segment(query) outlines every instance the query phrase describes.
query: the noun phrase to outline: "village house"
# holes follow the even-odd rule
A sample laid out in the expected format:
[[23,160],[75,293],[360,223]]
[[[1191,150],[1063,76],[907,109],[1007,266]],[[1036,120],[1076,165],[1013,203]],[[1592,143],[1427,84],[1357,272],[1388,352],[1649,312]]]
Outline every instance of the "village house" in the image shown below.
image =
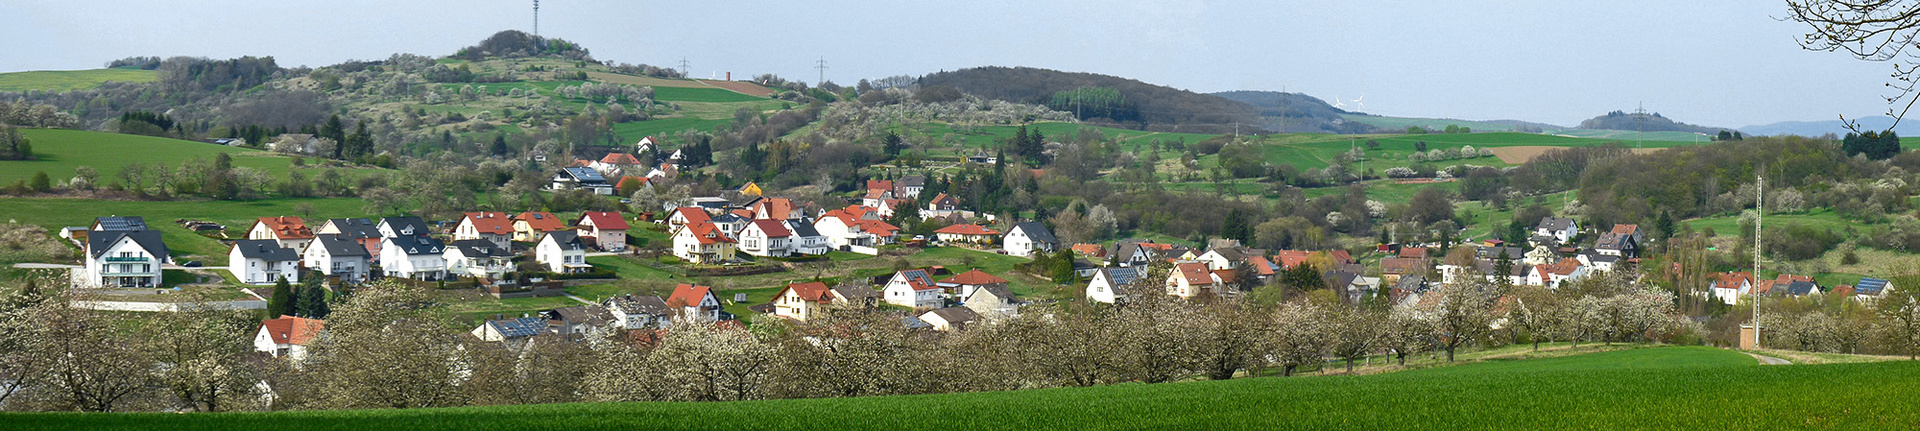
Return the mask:
[[1058,242],[1049,230],[1042,224],[1038,222],[1023,222],[1017,224],[1006,233],[1003,241],[1004,249],[1008,255],[1026,257],[1031,256],[1035,251],[1049,253],[1054,252],[1058,246]]
[[884,300],[888,303],[910,308],[921,309],[940,307],[944,302],[941,297],[945,290],[936,284],[927,270],[923,269],[909,269],[895,273],[882,290]]
[[[889,189],[869,189],[862,198],[861,205],[869,208],[880,209],[888,202],[896,199],[893,191]],[[883,212],[882,217],[889,215]]]
[[535,248],[535,259],[537,263],[546,266],[548,271],[561,274],[584,273],[592,271],[592,266],[585,262],[586,247],[574,231],[563,231],[549,232],[538,242]]
[[1085,291],[1086,298],[1092,302],[1111,304],[1115,304],[1126,301],[1130,296],[1137,293],[1138,288],[1137,284],[1140,280],[1139,272],[1131,268],[1100,268],[1092,277]]
[[229,250],[229,272],[242,283],[257,285],[273,284],[283,278],[292,283],[299,283],[301,255],[292,249],[281,246],[279,242],[268,239],[236,240]]
[[605,178],[616,178],[624,176],[639,176],[643,173],[640,169],[643,164],[631,154],[619,152],[610,152],[600,159],[590,163],[588,167],[598,172]]
[[597,305],[579,305],[575,306],[557,308],[542,312],[542,317],[547,318],[549,328],[560,335],[576,339],[586,336],[602,335],[613,320],[609,310]]
[[881,303],[882,292],[863,286],[842,285],[831,288],[831,293],[834,297],[836,302],[847,304],[857,307],[871,308]]
[[512,241],[531,243],[537,241],[547,233],[567,229],[565,222],[553,214],[546,212],[530,212],[521,213],[513,217],[513,234]]
[[447,270],[450,275],[464,277],[473,277],[491,279],[500,279],[507,272],[513,269],[511,260],[514,255],[509,248],[500,246],[488,240],[467,239],[454,241],[446,245],[443,256],[447,264]]
[[511,220],[505,212],[471,212],[466,214],[455,228],[452,236],[454,240],[482,240],[490,242],[500,249],[510,247],[510,242],[514,232]]
[[575,223],[577,232],[590,246],[604,251],[615,252],[625,251],[627,247],[626,240],[630,225],[619,212],[587,211]]
[[830,289],[823,283],[819,282],[791,283],[773,297],[773,315],[801,321],[806,321],[821,312],[822,308],[831,304],[835,301],[835,297]]
[[944,332],[963,330],[970,324],[979,319],[979,315],[974,311],[965,307],[947,307],[928,311],[918,316],[919,320],[929,325],[932,330]]
[[335,277],[345,283],[360,283],[366,281],[371,264],[371,253],[356,240],[345,234],[317,234],[314,242],[308,246],[303,254],[303,262],[306,268],[316,270],[329,277]]
[[254,351],[266,353],[273,357],[284,357],[293,362],[297,363],[303,360],[307,353],[308,346],[318,338],[324,330],[325,322],[321,320],[289,316],[282,316],[263,321],[254,338]]
[[291,216],[281,216],[279,217],[260,217],[250,229],[247,235],[247,239],[256,240],[274,240],[282,246],[298,251],[304,250],[307,245],[313,240],[315,233],[305,225],[303,220],[299,217]]
[[556,191],[575,190],[588,190],[600,195],[613,195],[614,187],[603,174],[589,167],[568,167],[555,174],[552,178],[549,188]]
[[1180,262],[1170,272],[1165,284],[1166,294],[1186,299],[1190,299],[1209,294],[1217,294],[1224,283],[1220,276],[1210,270],[1207,263],[1201,262]]
[[1584,265],[1576,258],[1568,257],[1562,259],[1551,265],[1542,265],[1534,267],[1539,272],[1542,285],[1551,288],[1557,288],[1564,282],[1577,279],[1583,277],[1589,273],[1590,267]]
[[911,199],[919,197],[925,186],[927,178],[923,175],[909,175],[894,181],[893,190],[896,197],[904,199]]
[[977,289],[992,287],[1003,288],[1008,287],[1009,281],[982,271],[978,269],[971,270],[955,275],[935,283],[947,290],[947,286],[952,286],[946,294],[961,298],[971,297]]
[[935,197],[928,201],[926,214],[939,214],[941,215],[958,210],[958,202],[956,198],[945,193],[938,193]]
[[1544,217],[1537,225],[1534,231],[1534,236],[1551,238],[1557,244],[1569,243],[1578,233],[1577,224],[1572,218]]
[[713,215],[709,222],[719,229],[723,233],[731,237],[735,236],[751,222],[752,218],[733,213],[727,212]]
[[1150,240],[1134,239],[1117,240],[1108,255],[1108,261],[1110,265],[1122,267],[1144,266],[1158,259],[1160,255],[1155,248],[1145,245],[1154,243]]
[[495,319],[487,320],[478,327],[471,331],[471,335],[482,341],[491,342],[502,342],[514,347],[522,346],[533,337],[550,332],[547,319],[543,317],[529,317]]
[[676,230],[690,224],[707,223],[711,223],[711,216],[703,209],[699,207],[680,207],[672,210],[666,221],[669,231]]
[[665,303],[672,309],[678,310],[676,318],[695,323],[710,323],[722,320],[721,304],[710,287],[687,284],[678,284]]
[[675,256],[692,263],[701,264],[717,264],[732,261],[737,247],[737,241],[730,237],[713,223],[699,223],[684,226],[673,232],[673,251]]
[[967,162],[976,164],[989,165],[996,164],[998,161],[998,157],[987,152],[982,148],[966,158]]
[[1216,271],[1233,270],[1245,265],[1249,257],[1260,255],[1242,247],[1216,247],[1197,257],[1197,260],[1207,263],[1210,270]]
[[384,236],[375,222],[364,218],[341,218],[339,219],[328,219],[319,227],[313,230],[317,238],[323,235],[338,235],[347,240],[359,245],[371,255],[379,249],[381,240]]
[[786,220],[805,217],[805,211],[786,198],[762,197],[753,200],[742,207],[752,213],[751,219]]
[[972,310],[978,315],[996,319],[1014,317],[1018,315],[1018,308],[1026,303],[1012,294],[1005,283],[983,285],[971,290],[968,294],[962,296],[962,304],[967,308]]
[[411,216],[391,217],[382,218],[377,227],[382,236],[386,238],[428,236],[430,232],[427,223],[419,217]]
[[826,254],[831,250],[828,239],[819,233],[814,223],[803,218],[794,218],[783,221],[783,226],[789,230],[790,234],[789,242],[791,251],[798,254],[809,255],[815,255]]
[[440,280],[446,278],[446,261],[444,256],[445,246],[440,240],[427,236],[403,236],[384,238],[379,262],[385,276],[430,281]]
[[976,244],[981,245],[990,245],[1003,234],[999,232],[983,226],[972,224],[954,224],[934,231],[936,238],[942,242]]
[[792,235],[781,221],[762,219],[755,219],[739,232],[739,250],[750,255],[763,256],[785,257],[791,254],[791,239]]
[[162,287],[162,266],[170,261],[170,252],[159,231],[148,229],[143,218],[136,216],[99,217],[87,232],[84,250],[86,259],[84,270],[79,273],[74,284],[78,286],[99,287]]
[[1405,258],[1391,257],[1380,260],[1383,283],[1387,285],[1396,285],[1401,277],[1407,275],[1426,275],[1431,265],[1431,260],[1427,258]]
[[896,236],[899,228],[880,220],[880,216],[869,208],[856,206],[827,212],[815,223],[816,230],[824,236],[832,247],[840,248],[855,247],[876,247],[887,244]]
[[615,326],[631,330],[648,328],[663,329],[670,325],[673,311],[661,297],[648,295],[637,296],[629,294],[605,299],[602,303],[609,313]]

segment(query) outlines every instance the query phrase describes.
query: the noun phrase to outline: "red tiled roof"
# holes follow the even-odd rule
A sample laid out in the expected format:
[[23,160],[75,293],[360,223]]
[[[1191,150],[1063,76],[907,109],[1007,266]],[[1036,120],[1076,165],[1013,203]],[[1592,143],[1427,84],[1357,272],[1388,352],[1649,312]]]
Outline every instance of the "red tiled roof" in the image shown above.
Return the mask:
[[1252,256],[1248,258],[1248,263],[1252,265],[1258,275],[1265,276],[1270,276],[1275,274],[1273,264],[1264,257],[1258,256]]
[[512,222],[505,212],[471,212],[465,214],[465,221],[472,224],[475,230],[481,233],[502,235],[513,233]]
[[1213,284],[1213,279],[1209,276],[1210,272],[1207,264],[1198,262],[1193,262],[1189,263],[1181,263],[1177,265],[1175,271],[1179,276],[1183,278],[1191,285],[1208,285]]
[[706,286],[700,286],[689,284],[678,284],[675,289],[666,302],[670,307],[684,307],[699,306],[703,299],[711,294],[711,288]]
[[757,219],[753,221],[752,225],[757,227],[761,230],[766,233],[767,237],[771,238],[786,237],[791,236],[791,232],[785,227],[784,223],[776,220],[764,219]]
[[587,167],[592,164],[590,161],[581,159],[575,159],[570,163],[568,167]]
[[1561,276],[1569,276],[1583,265],[1576,258],[1563,258],[1552,266],[1551,271],[1555,274]]
[[1637,231],[1637,225],[1631,224],[1617,224],[1613,226],[1611,233],[1623,235],[1631,235]]
[[620,165],[639,165],[641,162],[631,155],[624,153],[615,152],[608,154],[599,161],[602,163]]
[[276,319],[263,320],[262,325],[276,344],[305,345],[317,336],[324,328],[324,321],[290,316],[284,316]]
[[754,214],[749,218],[763,218],[781,220],[788,218],[794,208],[791,200],[784,198],[765,198],[754,204]]
[[696,207],[681,207],[674,210],[675,213],[680,215],[685,220],[687,224],[694,224],[706,222],[710,222],[712,218],[703,210]]
[[1388,274],[1409,274],[1423,272],[1427,269],[1428,263],[1428,259],[1391,258],[1381,259],[1382,272]]
[[549,232],[561,230],[565,229],[565,223],[552,214],[545,212],[524,212],[514,217],[515,222],[522,221],[526,222],[531,229],[540,232]]
[[721,232],[717,225],[710,222],[702,222],[686,225],[683,229],[689,230],[699,244],[736,243],[733,239],[728,237],[725,233]]
[[1427,248],[1423,247],[1403,247],[1399,252],[1398,256],[1402,258],[1423,258],[1428,256]]
[[864,196],[865,199],[883,199],[891,194],[891,189],[869,189]]
[[1737,289],[1742,282],[1752,283],[1752,278],[1751,273],[1747,272],[1727,272],[1723,273],[1714,274],[1713,284],[1724,289]]
[[748,219],[753,219],[754,215],[753,211],[746,209],[735,209],[728,212],[729,214]]
[[1071,246],[1071,248],[1075,253],[1083,256],[1100,257],[1105,257],[1105,249],[1097,244],[1092,244],[1082,243]]
[[1280,261],[1280,265],[1284,268],[1293,268],[1307,261],[1312,252],[1301,250],[1280,250],[1275,257]]
[[[803,300],[821,302],[830,302],[833,298],[830,289],[823,282],[810,282],[806,283],[796,283],[790,284],[784,289],[793,291]],[[783,296],[787,292],[783,291],[775,296],[777,298]]]
[[976,269],[970,270],[941,281],[943,283],[950,283],[964,285],[977,285],[1000,284],[1008,283],[1008,280],[997,277]]
[[881,236],[893,236],[900,228],[880,220],[859,220],[858,225],[861,231]]
[[952,204],[957,205],[957,200],[945,193],[938,193],[933,199],[928,202],[931,204]]
[[583,213],[582,221],[591,221],[593,226],[601,230],[625,230],[630,229],[630,226],[621,214],[617,212],[588,211]]
[[956,224],[939,229],[934,232],[938,234],[978,235],[998,235],[1002,233],[979,225],[971,224]]
[[868,189],[871,196],[871,190],[883,190],[890,191],[894,189],[894,182],[890,180],[868,180],[866,183],[866,189]]
[[1330,256],[1334,259],[1335,263],[1353,263],[1353,259],[1347,250],[1341,249],[1343,250],[1333,250],[1329,252]]
[[313,232],[304,224],[304,220],[296,216],[281,216],[277,217],[258,217],[258,223],[264,224],[275,234],[278,239],[309,239],[314,238]]

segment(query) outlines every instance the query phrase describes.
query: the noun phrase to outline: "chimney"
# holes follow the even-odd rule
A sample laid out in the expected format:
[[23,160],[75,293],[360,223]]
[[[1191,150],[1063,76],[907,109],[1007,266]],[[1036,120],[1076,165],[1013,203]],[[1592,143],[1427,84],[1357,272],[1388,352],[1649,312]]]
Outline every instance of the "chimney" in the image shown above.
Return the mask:
[[726,73],[726,79],[727,81],[731,81],[731,72],[729,71],[727,72]]

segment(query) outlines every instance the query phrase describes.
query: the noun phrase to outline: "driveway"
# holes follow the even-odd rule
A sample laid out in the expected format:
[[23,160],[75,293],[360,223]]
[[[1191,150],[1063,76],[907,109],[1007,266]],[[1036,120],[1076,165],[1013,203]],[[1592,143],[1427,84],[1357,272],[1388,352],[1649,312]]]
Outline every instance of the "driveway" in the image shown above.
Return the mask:
[[1747,352],[1747,354],[1759,360],[1762,365],[1789,365],[1792,363],[1784,359]]

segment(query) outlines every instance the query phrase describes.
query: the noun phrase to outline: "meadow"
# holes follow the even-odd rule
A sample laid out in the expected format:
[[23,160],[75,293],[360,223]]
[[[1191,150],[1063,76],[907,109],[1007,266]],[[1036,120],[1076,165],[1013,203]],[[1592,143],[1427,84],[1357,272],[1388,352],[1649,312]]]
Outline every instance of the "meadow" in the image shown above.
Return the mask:
[[21,92],[32,90],[57,92],[95,88],[106,82],[149,82],[157,79],[157,73],[151,70],[129,69],[105,69],[58,71],[36,71],[0,73],[0,92]]
[[1501,361],[1375,375],[1245,379],[957,394],[707,403],[596,403],[428,409],[199,414],[141,413],[107,414],[55,413],[5,414],[0,427],[24,429],[85,428],[158,428],[188,430],[339,429],[481,430],[542,428],[559,424],[592,429],[912,429],[942,427],[973,429],[1752,429],[1789,428],[1842,429],[1912,429],[1920,427],[1920,404],[1904,402],[1920,384],[1920,362],[1893,362],[1766,366],[1739,352],[1699,347],[1662,347],[1625,350],[1555,358]]
[[[123,167],[133,163],[148,165],[160,163],[175,167],[188,160],[196,158],[211,162],[221,152],[233,157],[233,166],[259,169],[278,179],[285,179],[288,172],[294,169],[291,156],[262,150],[148,136],[61,129],[20,129],[21,133],[32,143],[37,160],[23,161],[0,161],[0,185],[30,178],[39,172],[46,172],[53,181],[65,181],[73,177],[78,166],[92,166],[104,182],[114,182]],[[372,168],[338,168],[350,178],[378,169]],[[302,168],[310,180],[320,172],[315,168]],[[319,164],[319,159],[308,159]]]

